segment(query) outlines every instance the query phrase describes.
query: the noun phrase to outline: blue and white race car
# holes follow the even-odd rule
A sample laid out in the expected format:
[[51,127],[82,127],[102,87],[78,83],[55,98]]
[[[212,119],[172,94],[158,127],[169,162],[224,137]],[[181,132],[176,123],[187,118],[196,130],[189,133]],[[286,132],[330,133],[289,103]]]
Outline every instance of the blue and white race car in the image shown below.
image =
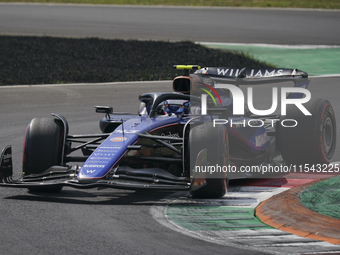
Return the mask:
[[[304,91],[308,85],[308,75],[304,72],[294,69],[256,69],[220,67],[174,66],[178,69],[183,69],[185,73],[173,80],[173,93],[150,92],[139,96],[140,106],[137,114],[114,113],[112,107],[96,106],[96,112],[106,114],[100,121],[101,134],[81,135],[70,135],[67,121],[62,115],[52,114],[54,118],[35,118],[28,125],[26,130],[23,157],[22,178],[13,181],[11,146],[5,147],[1,154],[0,165],[0,187],[27,188],[31,191],[40,192],[58,192],[65,186],[82,189],[88,189],[96,187],[126,189],[148,189],[168,191],[188,191],[195,197],[217,198],[223,196],[227,190],[229,178],[245,177],[240,170],[241,166],[276,164],[273,159],[281,154],[285,164],[329,164],[334,153],[336,141],[336,126],[333,108],[326,99],[309,100]],[[290,90],[285,115],[272,113],[259,116],[260,111],[246,105],[238,93],[241,85],[255,85],[283,81],[292,81],[297,91]],[[303,105],[292,100],[304,99]],[[303,109],[312,114],[307,116]]]

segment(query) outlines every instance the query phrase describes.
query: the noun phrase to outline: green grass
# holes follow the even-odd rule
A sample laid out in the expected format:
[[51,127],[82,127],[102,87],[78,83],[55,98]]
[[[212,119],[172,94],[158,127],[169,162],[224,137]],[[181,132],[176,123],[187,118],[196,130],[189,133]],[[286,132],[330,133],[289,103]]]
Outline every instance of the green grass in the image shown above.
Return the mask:
[[309,209],[314,211],[320,214],[340,219],[340,175],[332,178],[319,182],[311,186],[304,190],[300,197],[300,201],[303,205]]
[[51,3],[72,3],[95,4],[106,4],[129,5],[164,5],[168,6],[173,5],[184,6],[182,5],[191,6],[217,6],[230,7],[269,7],[292,8],[312,8],[335,9],[340,9],[340,0],[272,0],[185,0],[187,1],[179,0],[0,0],[0,2],[28,2]]

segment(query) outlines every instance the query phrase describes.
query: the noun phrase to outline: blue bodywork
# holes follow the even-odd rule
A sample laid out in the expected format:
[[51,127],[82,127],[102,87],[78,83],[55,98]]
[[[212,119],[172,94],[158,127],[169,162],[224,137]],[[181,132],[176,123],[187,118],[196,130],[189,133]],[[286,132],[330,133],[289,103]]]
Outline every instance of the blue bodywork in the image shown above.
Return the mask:
[[[147,116],[135,116],[130,119],[125,121],[122,125],[118,126],[114,132],[98,147],[83,165],[78,175],[79,179],[96,179],[105,177],[119,161],[119,160],[127,151],[127,147],[136,143],[139,138],[137,133],[151,132],[156,129],[180,123],[182,120],[175,115],[170,117],[166,116],[160,116],[152,119]],[[113,115],[113,120],[116,118]],[[119,120],[119,116],[117,116]]]
[[[141,116],[114,115],[109,118],[102,121],[109,123],[121,120],[123,123],[116,127],[110,135],[90,156],[83,165],[78,175],[79,180],[89,181],[103,178],[115,168],[119,163],[121,159],[128,151],[128,146],[136,144],[139,139],[138,133],[151,133],[155,130],[171,126],[185,125],[191,118],[197,118],[197,115],[182,115],[171,114],[171,116],[165,115],[157,115],[153,118],[149,116],[150,112],[146,114]],[[262,160],[268,152],[270,143],[264,127],[245,127],[237,125],[229,125],[230,122],[237,123],[250,120],[250,118],[244,117],[228,117],[229,122],[226,126],[228,131],[230,143],[230,159],[237,159],[240,154],[248,155],[247,160]],[[232,110],[232,99],[227,96],[224,91],[219,90],[219,94],[222,101],[222,105],[231,112]],[[200,116],[199,121],[211,121],[211,117],[207,116]],[[156,98],[162,93],[155,93],[151,95]],[[170,93],[176,96],[180,93]],[[218,119],[218,116],[213,117]]]

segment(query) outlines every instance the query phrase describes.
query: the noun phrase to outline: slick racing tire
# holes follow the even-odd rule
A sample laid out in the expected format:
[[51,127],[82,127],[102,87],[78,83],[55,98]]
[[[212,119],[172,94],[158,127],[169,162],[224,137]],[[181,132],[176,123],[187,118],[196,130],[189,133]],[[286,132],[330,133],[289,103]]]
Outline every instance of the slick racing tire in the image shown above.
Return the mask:
[[[33,174],[40,174],[52,166],[60,165],[61,162],[62,152],[63,126],[61,120],[50,118],[34,118],[27,126],[24,145],[23,160],[23,177]],[[35,192],[56,192],[61,191],[62,187],[39,187],[29,188],[30,191]]]
[[320,99],[310,101],[304,105],[308,111],[313,115],[311,116],[306,116],[294,105],[288,105],[286,116],[280,116],[280,122],[285,121],[287,125],[294,125],[294,123],[288,124],[291,120],[295,120],[298,124],[294,127],[283,127],[280,123],[278,126],[278,145],[283,158],[287,165],[296,165],[307,164],[311,165],[320,164],[328,164],[330,163],[334,153],[336,145],[336,124],[335,115],[331,104],[326,100]]
[[[205,122],[204,124],[195,127],[190,130],[189,137],[189,148],[191,157],[190,161],[191,171],[194,168],[197,161],[197,157],[201,150],[207,149],[207,166],[219,167],[228,166],[229,160],[229,156],[228,137],[226,127],[221,125],[213,127],[212,122]],[[227,190],[228,182],[227,173],[221,172],[216,172],[212,174],[206,173],[205,185],[198,189],[190,192],[193,198],[219,198],[224,196]]]

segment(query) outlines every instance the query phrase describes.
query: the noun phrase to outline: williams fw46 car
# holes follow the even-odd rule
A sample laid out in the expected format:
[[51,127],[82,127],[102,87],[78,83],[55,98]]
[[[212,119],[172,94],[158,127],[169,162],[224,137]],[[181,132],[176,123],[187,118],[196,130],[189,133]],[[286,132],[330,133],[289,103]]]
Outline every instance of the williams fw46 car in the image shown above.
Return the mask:
[[[331,104],[325,99],[312,99],[307,87],[309,83],[307,73],[294,69],[261,69],[221,67],[175,66],[175,68],[184,70],[184,75],[177,77],[173,80],[173,93],[150,92],[139,96],[140,106],[137,114],[114,113],[112,107],[104,106],[97,106],[95,111],[105,115],[100,121],[101,133],[88,135],[69,135],[68,121],[62,116],[54,113],[52,118],[35,118],[28,125],[26,131],[23,156],[22,177],[17,180],[12,180],[12,158],[11,145],[2,150],[0,165],[1,187],[25,188],[35,192],[58,192],[65,186],[82,189],[96,188],[139,189],[147,189],[169,191],[188,191],[195,197],[217,198],[226,194],[229,178],[248,177],[249,173],[242,172],[242,167],[248,166],[273,165],[329,164],[334,153],[336,142],[336,129],[335,116]],[[281,112],[277,114],[278,88],[272,88],[271,107],[265,110],[259,110],[254,107],[252,99],[252,89],[259,85],[277,83],[290,82],[294,87],[281,87]],[[242,89],[248,86],[248,99],[245,103]]]

